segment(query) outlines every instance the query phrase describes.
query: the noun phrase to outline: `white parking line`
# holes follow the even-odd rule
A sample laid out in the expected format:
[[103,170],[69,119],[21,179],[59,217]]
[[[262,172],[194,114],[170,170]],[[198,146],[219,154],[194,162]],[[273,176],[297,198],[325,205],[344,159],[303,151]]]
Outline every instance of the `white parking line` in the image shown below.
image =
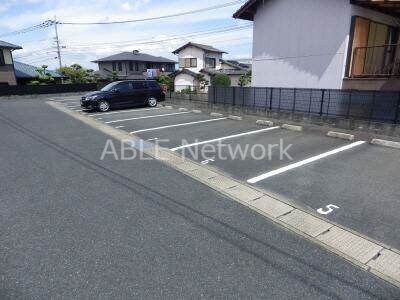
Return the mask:
[[264,129],[247,132],[234,135],[227,136],[210,140],[200,142],[184,145],[170,149],[171,151],[175,151],[186,148],[195,146],[200,145],[211,143],[224,140],[248,135],[260,133],[276,129],[277,129],[281,128],[277,126],[278,127],[272,127]]
[[90,114],[89,116],[98,116],[114,114],[122,113],[135,112],[145,111],[154,110],[158,110],[162,108],[148,108],[146,109],[138,109],[124,110],[111,112],[103,113]]
[[118,129],[123,128],[126,126],[117,126],[114,128]]
[[82,107],[80,105],[67,105],[67,108],[73,108]]
[[324,153],[323,153],[319,155],[315,156],[309,158],[272,171],[266,173],[250,179],[246,181],[253,184],[271,177],[288,171],[305,165],[316,161],[350,149],[361,145],[367,143],[364,141],[360,141],[353,143]]
[[175,115],[186,114],[191,113],[189,112],[179,112],[177,113],[165,114],[149,116],[138,117],[125,119],[118,120],[105,122],[107,124],[109,124],[121,122],[135,120],[144,119],[160,117],[163,117]]
[[171,125],[158,127],[145,129],[144,129],[131,132],[129,133],[132,134],[143,132],[159,130],[169,128],[185,126],[196,124],[205,123],[222,120],[226,120],[227,118],[216,118],[212,119],[211,119],[200,121],[191,122],[178,124]]

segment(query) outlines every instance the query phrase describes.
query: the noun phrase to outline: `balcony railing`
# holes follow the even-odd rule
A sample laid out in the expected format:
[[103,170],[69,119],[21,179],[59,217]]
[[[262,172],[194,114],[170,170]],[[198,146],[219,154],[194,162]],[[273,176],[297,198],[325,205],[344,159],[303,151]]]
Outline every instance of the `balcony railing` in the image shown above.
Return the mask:
[[355,78],[359,77],[360,78],[389,77],[400,77],[400,44],[388,44],[386,45],[363,47],[356,47],[353,52],[351,72],[350,77]]

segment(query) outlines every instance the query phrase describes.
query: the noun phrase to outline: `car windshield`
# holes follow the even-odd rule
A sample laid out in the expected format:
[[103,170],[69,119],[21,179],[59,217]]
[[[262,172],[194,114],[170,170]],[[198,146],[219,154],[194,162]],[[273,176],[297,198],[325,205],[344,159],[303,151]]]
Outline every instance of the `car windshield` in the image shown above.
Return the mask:
[[101,91],[110,91],[118,84],[120,83],[118,82],[113,82],[109,84],[102,88]]

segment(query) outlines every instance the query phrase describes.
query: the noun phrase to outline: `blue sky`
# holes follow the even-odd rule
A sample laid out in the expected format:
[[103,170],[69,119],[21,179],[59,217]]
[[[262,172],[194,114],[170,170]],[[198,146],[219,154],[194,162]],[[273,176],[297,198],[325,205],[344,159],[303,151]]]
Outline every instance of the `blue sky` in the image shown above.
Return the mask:
[[[135,49],[151,54],[177,59],[171,52],[188,41],[209,44],[221,49],[229,53],[225,58],[251,58],[251,48],[252,30],[251,26],[243,29],[211,34],[203,34],[188,38],[187,34],[222,29],[229,27],[251,25],[251,22],[233,19],[232,15],[242,4],[237,5],[211,11],[160,20],[126,24],[85,26],[71,25],[59,25],[59,34],[61,42],[65,47],[63,51],[63,65],[78,63],[86,67],[96,69],[96,65],[90,62],[98,58],[124,51],[131,51]],[[71,22],[90,22],[138,19],[178,13],[226,3],[233,0],[224,0],[216,1],[208,0],[198,1],[176,0],[165,1],[157,0],[114,0],[110,1],[102,0],[2,0],[0,6],[0,35],[20,29],[35,25],[49,19],[53,19],[56,14],[58,21]],[[56,54],[54,50],[54,27],[28,33],[10,36],[0,36],[0,40],[3,40],[20,45],[25,49],[13,52],[16,60],[36,65],[46,64],[51,68],[57,68]],[[149,41],[165,41],[150,44]],[[178,35],[179,39],[169,39]]]

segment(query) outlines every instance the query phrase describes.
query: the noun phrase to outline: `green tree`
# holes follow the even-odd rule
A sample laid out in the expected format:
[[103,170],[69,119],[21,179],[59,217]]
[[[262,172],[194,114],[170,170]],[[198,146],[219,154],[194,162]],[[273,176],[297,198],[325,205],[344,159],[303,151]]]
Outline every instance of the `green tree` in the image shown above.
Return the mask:
[[109,80],[112,81],[117,81],[118,79],[118,75],[117,71],[112,71],[112,72],[108,77]]
[[239,86],[243,87],[249,85],[251,82],[251,72],[249,72],[240,76],[238,81]]
[[49,84],[54,82],[54,78],[51,75],[47,70],[48,66],[46,65],[42,65],[42,66],[35,69],[38,74],[39,75],[34,76],[34,80],[33,80],[29,83],[32,85]]
[[72,65],[68,67],[69,66],[61,67],[58,71],[59,73],[69,78],[69,82],[73,84],[77,84],[95,82],[97,81],[96,76],[93,70],[89,69],[89,70],[84,69],[81,65],[77,64],[72,64]]
[[173,88],[174,82],[172,78],[170,76],[162,74],[154,79],[161,85],[167,87],[167,88],[172,90]]
[[212,85],[214,86],[227,87],[231,86],[231,81],[229,76],[225,74],[216,74],[212,79]]
[[200,86],[200,89],[203,90],[204,90],[207,85],[209,85],[209,81],[205,79],[205,78],[204,74],[197,74],[196,76],[196,80],[197,80]]

